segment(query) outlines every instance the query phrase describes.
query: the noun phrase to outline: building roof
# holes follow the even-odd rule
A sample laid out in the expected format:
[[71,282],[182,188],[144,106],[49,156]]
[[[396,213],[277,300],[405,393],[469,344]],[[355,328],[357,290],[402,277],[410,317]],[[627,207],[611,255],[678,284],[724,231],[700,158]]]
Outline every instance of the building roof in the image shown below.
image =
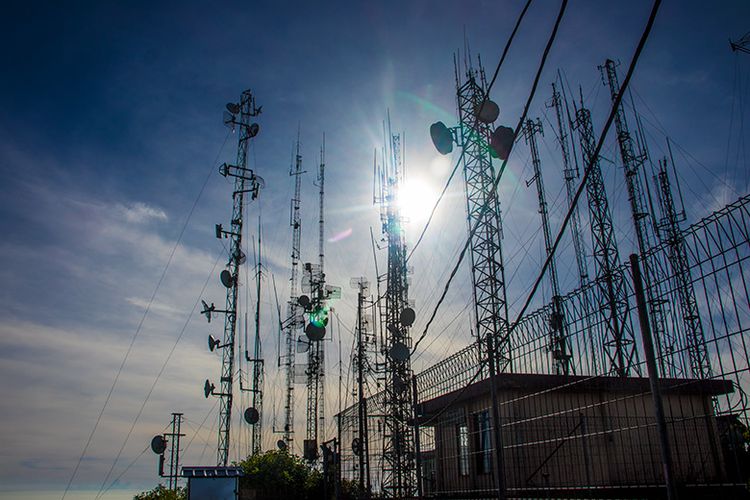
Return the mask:
[[[586,376],[536,374],[519,374],[505,373],[496,375],[495,386],[497,391],[517,391],[526,394],[543,391],[552,391],[556,394],[565,393],[607,392],[632,393],[650,393],[649,379],[645,377]],[[734,391],[732,382],[728,380],[712,379],[687,379],[664,378],[658,380],[663,394],[702,394],[708,396],[730,393]],[[486,396],[490,391],[490,380],[486,379],[423,402],[418,407],[418,415],[422,418],[429,417],[441,411],[448,405],[452,405]]]
[[182,477],[195,478],[211,478],[234,477],[239,477],[243,475],[241,467],[233,466],[228,466],[224,467],[220,466],[182,466]]

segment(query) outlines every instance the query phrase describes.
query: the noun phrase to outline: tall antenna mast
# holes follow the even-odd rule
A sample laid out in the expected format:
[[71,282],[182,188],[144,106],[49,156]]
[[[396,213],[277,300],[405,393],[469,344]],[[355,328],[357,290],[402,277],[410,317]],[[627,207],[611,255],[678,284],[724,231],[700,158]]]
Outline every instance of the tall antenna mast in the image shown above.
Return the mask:
[[294,165],[290,169],[290,176],[294,177],[295,187],[294,196],[291,201],[290,223],[292,230],[291,270],[290,285],[290,298],[288,302],[288,317],[286,321],[286,355],[285,359],[286,377],[286,391],[285,395],[283,441],[286,448],[291,448],[293,439],[294,415],[294,401],[293,397],[294,385],[294,365],[295,345],[298,333],[303,325],[302,315],[297,301],[298,295],[298,269],[300,258],[301,230],[301,218],[300,214],[301,200],[301,176],[304,172],[302,168],[302,157],[300,152],[299,130],[298,133]]
[[[629,130],[622,101],[615,113],[615,124],[633,222],[635,227],[636,238],[643,267],[643,279],[645,287],[651,326],[656,343],[663,376],[678,376],[682,375],[679,365],[668,353],[678,346],[678,337],[673,330],[666,327],[665,316],[666,301],[660,299],[661,295],[658,290],[660,283],[665,283],[667,278],[663,264],[658,258],[652,258],[647,255],[654,245],[656,237],[652,214],[649,210],[641,179],[643,167],[648,156],[644,153],[635,151],[634,142]],[[609,87],[612,101],[615,102],[620,91],[615,62],[607,58],[604,66],[599,67],[606,79],[605,84]]]
[[329,289],[325,285],[324,258],[324,197],[325,175],[325,138],[324,136],[320,154],[320,162],[317,179],[317,184],[319,188],[319,258],[317,266],[307,263],[305,267],[305,279],[302,287],[312,294],[312,298],[304,299],[300,296],[300,302],[310,314],[311,325],[306,328],[308,340],[307,384],[307,430],[303,456],[311,463],[318,459],[318,444],[320,436],[320,432],[324,427],[324,376],[325,366],[323,337],[328,320],[328,309],[326,303]]
[[252,200],[256,199],[264,181],[247,168],[247,159],[250,140],[258,134],[259,128],[257,124],[251,122],[251,118],[260,114],[262,108],[256,107],[254,97],[250,90],[242,92],[240,103],[228,103],[223,123],[232,127],[239,126],[237,161],[236,165],[224,164],[220,167],[221,176],[234,178],[234,185],[232,194],[233,206],[230,230],[224,230],[221,224],[216,225],[216,238],[230,238],[229,261],[220,275],[221,282],[227,289],[225,310],[217,310],[212,302],[210,307],[203,301],[203,312],[209,322],[215,313],[225,313],[223,343],[209,336],[209,347],[212,351],[216,348],[222,348],[222,364],[219,393],[215,392],[215,386],[207,379],[204,388],[204,396],[215,395],[220,397],[217,461],[218,466],[227,466],[230,444],[230,432],[233,395],[234,362],[235,354],[235,338],[237,322],[237,303],[239,280],[239,271],[246,258],[242,250],[242,236],[245,194],[250,192]]
[[[680,224],[685,219],[684,206],[681,214],[677,211],[672,193],[668,170],[668,161],[666,157],[659,164],[659,171],[657,177],[658,188],[657,193],[662,215],[661,221],[659,225],[661,240],[667,244],[668,250],[668,257],[674,273],[678,297],[686,330],[687,349],[690,363],[691,376],[700,379],[711,378],[712,374],[704,332],[690,270],[688,257]],[[668,146],[671,154],[671,148],[668,141]],[[672,165],[674,170],[674,162],[672,158]]]
[[[569,352],[564,313],[560,294],[557,270],[555,259],[551,257],[548,270],[552,293],[552,311],[549,318],[550,336],[550,348],[555,368],[555,372],[560,375],[568,375],[570,371],[570,362],[571,356]],[[552,255],[552,242],[546,197],[541,170],[541,166],[536,138],[536,134],[543,134],[542,124],[538,118],[536,122],[527,118],[522,131],[530,149],[534,174],[532,179],[526,182],[528,187],[535,182],[538,196],[539,212],[541,216],[545,250],[548,257]]]
[[[370,498],[371,492],[371,484],[369,458],[369,436],[366,392],[365,388],[367,384],[366,374],[372,369],[367,354],[367,344],[374,344],[374,337],[368,321],[365,315],[366,298],[369,288],[369,282],[365,277],[350,279],[350,286],[358,290],[357,308],[356,341],[357,348],[353,365],[356,372],[357,422],[357,434],[352,443],[352,450],[358,458],[357,476],[358,480],[358,496],[359,500]],[[372,307],[372,301],[368,305]]]
[[605,304],[601,311],[604,313],[602,347],[610,370],[620,377],[628,376],[635,354],[633,329],[627,318],[628,305],[624,277],[619,269],[620,261],[608,200],[598,157],[594,156],[596,145],[590,111],[583,106],[583,99],[581,95],[581,107],[576,110],[576,120],[574,127],[578,130],[584,163],[589,170],[586,188],[590,214],[593,243],[593,252],[596,268],[597,303]]
[[[552,86],[552,97],[547,107],[554,107],[557,121],[558,136],[563,162],[563,171],[566,188],[566,192],[569,205],[572,204],[577,189],[578,169],[572,165],[568,141],[567,120],[563,120],[563,104],[561,95],[553,81]],[[579,275],[580,286],[586,286],[589,281],[588,268],[585,257],[586,249],[581,232],[580,214],[577,205],[573,210],[571,218],[571,232]],[[567,107],[567,100],[565,106]]]
[[414,418],[411,384],[412,375],[410,359],[411,351],[411,340],[409,329],[415,319],[415,312],[409,305],[406,260],[406,247],[404,237],[403,222],[397,202],[399,188],[403,180],[403,163],[401,149],[401,135],[391,133],[390,116],[386,124],[387,140],[384,161],[378,172],[380,193],[377,200],[381,207],[382,233],[387,242],[387,270],[384,315],[381,326],[385,328],[385,342],[383,346],[385,381],[384,386],[385,426],[383,438],[383,469],[382,488],[385,496],[391,498],[410,498],[415,495],[417,487],[414,428],[408,423]]
[[262,269],[262,240],[261,236],[262,230],[260,216],[258,222],[258,245],[256,277],[256,299],[254,353],[252,358],[247,360],[252,362],[253,369],[252,390],[252,405],[253,411],[246,410],[245,415],[245,419],[248,423],[253,424],[252,432],[251,451],[253,455],[260,454],[262,446],[262,419],[263,395],[264,371],[264,361],[262,357],[262,349],[260,333],[260,324]]

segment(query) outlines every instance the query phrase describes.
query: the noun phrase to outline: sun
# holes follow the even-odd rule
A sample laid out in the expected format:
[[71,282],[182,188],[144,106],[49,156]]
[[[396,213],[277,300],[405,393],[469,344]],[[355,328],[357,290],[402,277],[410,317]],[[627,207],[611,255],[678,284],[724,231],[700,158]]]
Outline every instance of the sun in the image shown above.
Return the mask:
[[410,178],[400,185],[397,199],[397,203],[403,217],[412,223],[417,223],[426,221],[434,205],[438,195],[436,191],[429,183],[422,179],[418,178]]

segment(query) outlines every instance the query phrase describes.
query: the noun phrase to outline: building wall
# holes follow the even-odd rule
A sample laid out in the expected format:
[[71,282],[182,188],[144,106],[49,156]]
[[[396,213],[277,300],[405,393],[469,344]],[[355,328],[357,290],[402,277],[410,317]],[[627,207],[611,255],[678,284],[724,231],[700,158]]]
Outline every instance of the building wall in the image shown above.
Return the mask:
[[[640,486],[663,484],[663,474],[659,443],[650,393],[616,392],[562,392],[558,390],[531,394],[518,390],[506,390],[499,393],[505,480],[507,488]],[[493,488],[492,468],[482,473],[482,437],[478,416],[489,409],[490,402],[488,396],[475,398],[442,415],[435,426],[435,452],[433,484],[426,484],[426,490],[450,492],[488,490]],[[663,396],[676,480],[681,483],[719,481],[723,476],[723,464],[717,430],[709,396],[694,394],[668,394]],[[466,475],[459,474],[461,455],[458,438],[458,428],[467,424],[469,432],[469,467]]]

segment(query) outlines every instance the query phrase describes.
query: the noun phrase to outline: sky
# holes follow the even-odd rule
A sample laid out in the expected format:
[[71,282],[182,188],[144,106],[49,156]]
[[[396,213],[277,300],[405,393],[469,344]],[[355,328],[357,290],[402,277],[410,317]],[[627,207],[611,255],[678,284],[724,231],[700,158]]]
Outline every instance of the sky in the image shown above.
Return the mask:
[[[183,464],[214,464],[216,450],[217,400],[202,397],[203,380],[218,380],[221,356],[206,349],[206,335],[221,332],[197,313],[200,299],[221,304],[225,293],[217,277],[226,262],[226,249],[214,236],[214,223],[230,224],[231,184],[217,173],[220,163],[234,161],[238,138],[220,122],[224,106],[249,87],[263,109],[248,165],[266,180],[265,188],[249,208],[246,243],[257,237],[257,217],[261,217],[266,270],[261,298],[266,379],[264,448],[271,448],[278,437],[269,431],[283,421],[273,282],[282,306],[288,296],[290,250],[289,201],[294,186],[288,174],[293,146],[299,132],[303,165],[302,261],[317,259],[317,188],[314,183],[324,133],[326,158],[326,270],[328,282],[342,287],[327,346],[326,408],[329,416],[339,409],[339,373],[345,407],[356,300],[349,278],[363,276],[375,282],[371,228],[380,243],[379,211],[372,203],[373,152],[382,148],[382,126],[387,114],[404,139],[407,182],[422,186],[407,205],[406,240],[412,246],[458,155],[442,157],[431,146],[428,130],[433,121],[457,124],[453,54],[480,56],[488,73],[492,73],[523,2],[515,1],[433,1],[367,2],[136,2],[8,2],[0,20],[0,50],[4,72],[0,88],[0,378],[4,381],[0,409],[0,498],[59,499],[73,476],[67,498],[126,498],[157,483],[157,458],[147,448],[152,436],[164,431],[174,411],[186,414]],[[745,146],[750,56],[730,52],[728,41],[749,31],[750,5],[745,1],[663,3],[632,82],[633,100],[641,114],[653,158],[666,154],[665,137],[670,137],[690,223],[748,192],[748,164]],[[558,68],[574,93],[580,85],[599,132],[608,108],[608,92],[596,67],[609,58],[628,64],[650,10],[650,2],[600,2],[571,0],[528,116],[541,118],[546,130],[540,146],[553,230],[558,229],[566,204],[551,111],[546,106]],[[528,148],[519,141],[500,185],[510,315],[518,310],[540,266],[543,250],[535,191],[524,184],[531,176]],[[413,258],[410,294],[417,312],[415,332],[421,332],[467,234],[462,179],[455,179]],[[501,106],[499,123],[515,126],[558,9],[557,2],[533,2],[490,96]],[[418,372],[471,342],[470,272],[464,264],[412,365]],[[623,256],[633,250],[633,232],[612,136],[603,149],[603,164]],[[576,286],[569,239],[560,252],[563,291]],[[247,454],[248,430],[236,418],[231,458]],[[252,268],[242,280],[241,312],[254,309]],[[304,389],[297,385],[297,429],[303,434]],[[542,304],[550,292],[543,288],[534,304]],[[239,415],[247,397],[241,396],[235,414]],[[385,253],[375,250],[382,270]]]

